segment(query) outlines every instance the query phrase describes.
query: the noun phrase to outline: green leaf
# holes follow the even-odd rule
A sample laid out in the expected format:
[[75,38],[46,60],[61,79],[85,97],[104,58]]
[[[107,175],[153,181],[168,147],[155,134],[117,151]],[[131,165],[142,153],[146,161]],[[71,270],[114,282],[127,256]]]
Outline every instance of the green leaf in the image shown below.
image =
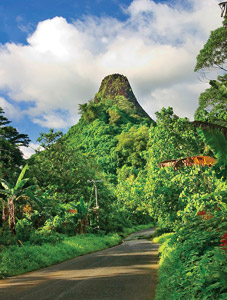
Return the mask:
[[27,169],[29,168],[28,164],[26,164],[22,170],[17,180],[16,185],[17,187],[17,185],[23,178]]
[[14,189],[15,191],[19,191],[22,187],[23,189],[23,186],[30,180],[27,178],[25,179],[20,180],[22,181],[17,182],[17,183]]
[[1,190],[0,188],[0,194],[6,195],[10,195],[10,193],[11,195],[10,190]]
[[9,182],[8,184],[5,180],[1,180],[0,182],[5,189],[6,190],[10,189],[10,187]]

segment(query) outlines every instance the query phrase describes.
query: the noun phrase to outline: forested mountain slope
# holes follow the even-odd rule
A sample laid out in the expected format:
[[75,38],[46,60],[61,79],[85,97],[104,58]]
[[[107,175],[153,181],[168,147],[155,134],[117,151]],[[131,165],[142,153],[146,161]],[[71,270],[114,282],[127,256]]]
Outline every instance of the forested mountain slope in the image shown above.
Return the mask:
[[[125,76],[118,74],[113,74],[104,78],[99,89],[94,98],[87,103],[80,105],[80,111],[81,117],[78,123],[70,128],[68,132],[64,137],[64,142],[76,149],[90,156],[94,156],[96,160],[104,172],[112,176],[116,175],[117,168],[121,168],[125,161],[123,162],[124,155],[119,144],[123,133],[126,141],[127,140],[126,133],[134,134],[134,141],[128,138],[128,148],[132,147],[132,141],[135,145],[141,142],[140,148],[141,151],[145,150],[148,137],[148,129],[150,125],[155,123],[142,108],[138,102],[133,92],[128,80]],[[123,152],[127,152],[127,145],[125,145]],[[138,162],[141,160],[141,157],[136,157]],[[134,133],[132,128],[135,128]]]

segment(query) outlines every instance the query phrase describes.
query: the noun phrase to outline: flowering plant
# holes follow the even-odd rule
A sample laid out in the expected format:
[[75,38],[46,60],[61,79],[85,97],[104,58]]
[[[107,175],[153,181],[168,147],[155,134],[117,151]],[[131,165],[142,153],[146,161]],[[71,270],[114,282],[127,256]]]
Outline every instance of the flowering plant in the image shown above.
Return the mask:
[[223,250],[227,250],[227,233],[226,233],[222,236],[221,241],[220,247],[221,246]]

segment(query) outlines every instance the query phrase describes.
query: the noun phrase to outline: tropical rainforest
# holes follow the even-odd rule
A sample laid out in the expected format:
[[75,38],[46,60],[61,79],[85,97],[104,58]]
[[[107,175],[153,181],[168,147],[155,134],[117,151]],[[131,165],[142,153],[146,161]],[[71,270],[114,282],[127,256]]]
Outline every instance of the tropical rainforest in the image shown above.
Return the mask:
[[[210,81],[210,87],[200,95],[194,122],[176,115],[171,107],[161,109],[156,115],[156,120],[151,119],[138,102],[126,77],[119,74],[113,74],[104,78],[99,89],[94,98],[79,107],[80,119],[66,134],[52,129],[47,133],[41,133],[38,140],[43,148],[26,161],[23,156],[19,146],[29,146],[29,136],[17,132],[0,108],[0,175],[1,179],[0,194],[1,209],[0,214],[0,276],[5,277],[48,265],[76,255],[73,242],[85,248],[89,242],[94,244],[94,240],[103,247],[118,243],[128,228],[143,228],[135,226],[152,224],[157,227],[156,240],[161,244],[160,253],[159,283],[156,293],[156,300],[209,299],[227,299],[227,271],[226,267],[227,249],[227,119],[227,76],[225,66],[227,59],[226,46],[227,32],[225,19],[223,26],[213,31],[197,58],[196,72],[219,70],[219,77]],[[55,253],[54,260],[49,261],[48,252]],[[205,159],[209,157],[213,158],[212,162]],[[85,242],[85,233],[89,238]],[[82,249],[77,254],[84,253]],[[29,257],[33,257],[28,264]]]

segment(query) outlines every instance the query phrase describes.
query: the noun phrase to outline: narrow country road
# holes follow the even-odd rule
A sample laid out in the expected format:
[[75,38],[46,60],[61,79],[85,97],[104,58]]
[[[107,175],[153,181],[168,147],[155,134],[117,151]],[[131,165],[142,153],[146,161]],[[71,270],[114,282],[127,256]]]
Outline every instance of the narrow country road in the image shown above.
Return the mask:
[[147,229],[131,235],[121,245],[108,249],[69,260],[59,264],[37,271],[32,272],[19,276],[12,277],[8,279],[0,280],[0,299],[3,300],[101,300],[149,300],[154,299],[154,293],[157,282],[158,254],[158,246],[147,240],[146,237],[151,235],[155,229]]

